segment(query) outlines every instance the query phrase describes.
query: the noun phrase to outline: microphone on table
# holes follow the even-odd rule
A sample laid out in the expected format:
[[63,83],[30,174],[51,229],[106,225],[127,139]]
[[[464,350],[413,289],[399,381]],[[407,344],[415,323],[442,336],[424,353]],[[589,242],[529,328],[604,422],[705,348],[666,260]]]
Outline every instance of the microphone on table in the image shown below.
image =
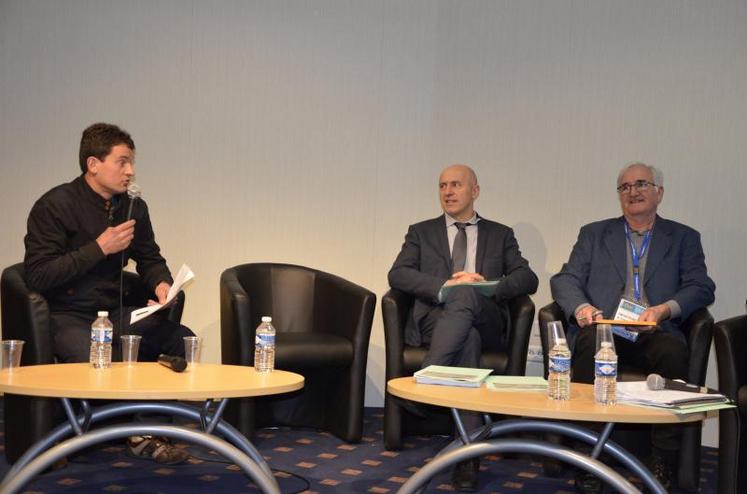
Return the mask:
[[127,194],[130,200],[129,203],[127,218],[126,220],[129,221],[132,216],[133,207],[136,200],[140,198],[142,193],[141,189],[139,185],[132,180],[127,187]]
[[647,387],[651,390],[668,390],[690,392],[706,394],[710,392],[708,388],[697,385],[669,379],[663,377],[657,374],[649,374],[647,378]]
[[187,363],[185,359],[181,357],[176,356],[172,356],[161,354],[158,358],[158,363],[170,369],[175,372],[182,372],[187,368]]

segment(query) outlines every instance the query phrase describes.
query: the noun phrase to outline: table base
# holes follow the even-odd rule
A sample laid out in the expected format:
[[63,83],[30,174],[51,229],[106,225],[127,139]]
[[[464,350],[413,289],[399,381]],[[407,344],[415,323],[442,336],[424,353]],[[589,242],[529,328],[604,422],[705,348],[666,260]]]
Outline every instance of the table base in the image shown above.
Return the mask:
[[[68,399],[62,399],[70,421],[60,425],[26,451],[5,476],[0,487],[0,494],[12,494],[17,492],[36,475],[48,468],[57,461],[78,451],[97,444],[135,435],[160,435],[211,448],[238,465],[263,493],[279,494],[279,488],[270,468],[260,453],[240,432],[220,418],[227,399],[220,404],[217,412],[210,418],[206,417],[207,403],[201,412],[189,406],[177,403],[128,402],[111,404],[92,410],[83,399],[83,414],[74,417]],[[165,414],[190,419],[201,423],[206,432],[200,432],[184,427],[156,424],[115,425],[92,431],[87,430],[89,425],[112,418],[137,413],[150,413]],[[223,438],[210,434],[214,431]],[[61,440],[76,435],[56,445]]]

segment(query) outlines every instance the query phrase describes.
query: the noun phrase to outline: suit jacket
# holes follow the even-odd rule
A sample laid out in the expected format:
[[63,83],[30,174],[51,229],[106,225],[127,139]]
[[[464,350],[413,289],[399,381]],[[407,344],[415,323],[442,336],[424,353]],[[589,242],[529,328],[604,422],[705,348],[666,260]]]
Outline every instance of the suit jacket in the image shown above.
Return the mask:
[[[411,225],[406,235],[404,244],[388,275],[390,286],[415,297],[412,315],[406,329],[405,340],[408,345],[419,346],[422,342],[419,327],[420,321],[431,309],[439,304],[438,295],[441,287],[454,273],[448,241],[445,217],[442,215],[436,218]],[[500,279],[494,299],[500,306],[508,324],[507,300],[519,295],[535,293],[538,285],[538,279],[526,260],[522,257],[512,229],[504,225],[481,218],[477,224],[478,228],[477,248],[475,261],[476,271],[489,280]]]
[[[560,305],[569,321],[573,321],[574,310],[583,303],[589,303],[603,311],[606,318],[613,318],[624,291],[627,275],[627,254],[628,244],[624,230],[624,217],[619,217],[589,224],[581,228],[578,238],[568,261],[550,281],[553,299]],[[677,319],[664,321],[660,326],[665,330],[679,331],[681,323],[695,311],[711,304],[714,300],[715,283],[708,277],[699,233],[688,226],[657,216],[654,226],[646,262],[643,284],[646,295],[651,305],[657,305],[673,299],[680,305],[681,313]]]

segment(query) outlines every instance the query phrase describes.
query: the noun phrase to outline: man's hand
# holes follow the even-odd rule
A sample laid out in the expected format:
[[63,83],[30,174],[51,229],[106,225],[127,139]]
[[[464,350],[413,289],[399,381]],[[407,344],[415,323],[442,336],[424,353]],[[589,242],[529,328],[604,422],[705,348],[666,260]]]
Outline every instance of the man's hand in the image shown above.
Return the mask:
[[664,320],[668,319],[670,316],[670,309],[668,305],[664,304],[653,306],[648,308],[640,315],[639,320],[640,321],[656,322],[657,324]]
[[444,286],[449,286],[461,284],[465,283],[480,282],[485,281],[485,278],[481,274],[477,273],[473,273],[462,271],[453,274],[451,278],[444,283]]
[[587,305],[581,309],[576,312],[575,316],[576,320],[580,327],[585,327],[591,325],[594,320],[601,319],[603,318],[603,312],[595,307],[590,305]]
[[128,247],[134,238],[134,232],[135,220],[130,220],[116,226],[107,228],[96,240],[104,255],[108,255],[120,252]]
[[156,296],[158,300],[156,301],[152,300],[148,300],[148,305],[160,304],[162,305],[166,303],[168,293],[171,287],[169,283],[162,281],[156,287],[154,291]]

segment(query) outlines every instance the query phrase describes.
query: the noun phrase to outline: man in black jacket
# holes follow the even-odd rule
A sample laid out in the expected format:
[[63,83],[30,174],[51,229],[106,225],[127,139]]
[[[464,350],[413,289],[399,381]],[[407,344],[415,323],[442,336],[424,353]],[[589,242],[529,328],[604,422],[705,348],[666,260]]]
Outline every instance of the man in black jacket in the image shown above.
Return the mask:
[[[126,192],[134,177],[135,144],[129,134],[114,125],[97,122],[84,130],[80,143],[79,162],[82,174],[71,182],[57,186],[46,193],[34,204],[28,219],[24,263],[26,283],[30,288],[43,294],[50,306],[50,322],[56,359],[61,362],[85,362],[89,360],[90,328],[99,310],[107,310],[114,327],[115,342],[120,334],[141,334],[140,360],[155,361],[160,353],[184,356],[183,337],[194,335],[187,327],[170,321],[160,312],[129,326],[129,314],[135,307],[120,307],[120,276],[129,259],[135,260],[140,278],[154,294],[155,302],[164,303],[173,280],[155,239],[145,202],[139,199],[133,205]],[[148,454],[161,463],[172,463],[187,458],[177,450],[156,441],[146,443],[139,441],[138,454]]]

